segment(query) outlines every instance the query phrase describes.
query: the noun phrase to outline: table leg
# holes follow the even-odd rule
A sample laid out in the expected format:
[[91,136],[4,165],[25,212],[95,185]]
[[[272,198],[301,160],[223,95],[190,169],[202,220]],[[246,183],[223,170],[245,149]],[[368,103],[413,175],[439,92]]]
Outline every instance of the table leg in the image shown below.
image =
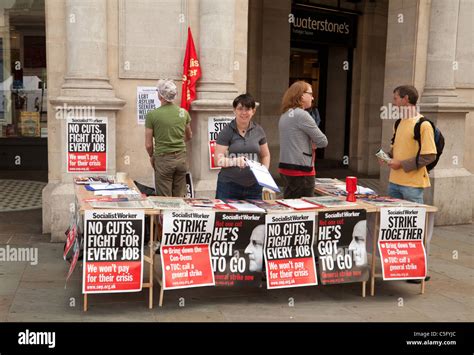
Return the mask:
[[83,310],[85,312],[87,312],[88,308],[88,300],[87,296],[89,295],[85,294],[84,295]]
[[362,283],[362,297],[365,298],[366,296],[366,283],[368,282],[364,281]]
[[164,293],[163,285],[161,285],[160,296],[159,303],[159,307],[162,307],[163,303]]
[[154,234],[154,220],[155,216],[151,214],[150,219],[150,246],[149,255],[150,259],[149,268],[149,286],[150,284],[149,291],[149,309],[153,309],[153,289],[154,267],[154,239],[155,241]]
[[379,216],[380,212],[377,212],[375,218],[375,227],[373,233],[373,247],[372,254],[371,275],[371,296],[374,296],[375,292],[375,275],[376,257],[376,253],[378,240],[379,224]]
[[[427,239],[428,231],[430,214],[427,211],[425,219],[425,228],[423,242],[425,250],[426,256],[425,254],[426,262],[426,274],[428,274],[428,258]],[[421,284],[421,288],[420,290],[421,294],[424,294],[425,290],[425,285],[426,283],[424,278],[423,277]]]

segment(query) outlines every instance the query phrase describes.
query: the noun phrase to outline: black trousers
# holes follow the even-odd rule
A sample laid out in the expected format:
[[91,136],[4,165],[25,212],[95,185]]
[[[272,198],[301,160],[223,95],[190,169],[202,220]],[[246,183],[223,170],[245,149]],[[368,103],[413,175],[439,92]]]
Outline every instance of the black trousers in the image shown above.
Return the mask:
[[283,180],[285,186],[284,195],[284,199],[292,199],[304,197],[314,197],[315,176],[291,176],[280,174]]

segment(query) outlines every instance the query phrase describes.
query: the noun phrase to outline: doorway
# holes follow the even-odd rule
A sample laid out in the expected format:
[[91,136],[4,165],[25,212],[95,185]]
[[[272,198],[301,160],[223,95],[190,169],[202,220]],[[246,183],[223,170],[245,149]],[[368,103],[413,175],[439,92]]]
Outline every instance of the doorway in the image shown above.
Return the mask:
[[[295,81],[302,80],[307,82],[312,86],[313,96],[314,98],[312,107],[308,110],[314,118],[319,115],[320,120],[318,126],[324,133],[326,128],[326,99],[328,54],[328,50],[326,46],[319,46],[312,49],[296,48],[291,48],[290,53],[290,70],[289,85],[293,84]],[[324,149],[317,149],[317,158],[324,159]]]

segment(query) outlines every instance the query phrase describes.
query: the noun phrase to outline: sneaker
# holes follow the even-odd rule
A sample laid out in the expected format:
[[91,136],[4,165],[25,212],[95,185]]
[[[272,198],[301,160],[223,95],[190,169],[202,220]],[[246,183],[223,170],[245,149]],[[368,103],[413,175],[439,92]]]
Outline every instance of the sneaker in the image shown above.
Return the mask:
[[[406,280],[407,283],[417,284],[421,284],[422,280],[418,279],[412,279],[410,280]],[[425,282],[429,281],[431,277],[430,276],[426,276],[425,278]]]

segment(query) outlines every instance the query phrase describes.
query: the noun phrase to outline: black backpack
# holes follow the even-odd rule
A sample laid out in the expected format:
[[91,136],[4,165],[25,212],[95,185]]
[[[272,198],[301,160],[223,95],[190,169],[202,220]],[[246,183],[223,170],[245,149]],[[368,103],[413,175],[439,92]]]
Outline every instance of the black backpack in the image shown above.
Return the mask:
[[[414,130],[414,139],[418,142],[419,148],[416,157],[416,164],[418,169],[418,162],[421,149],[421,134],[420,132],[421,128],[421,124],[426,121],[430,123],[434,131],[434,135],[435,145],[437,150],[436,159],[432,162],[426,166],[429,173],[432,169],[436,166],[443,151],[445,144],[445,140],[443,135],[440,130],[436,127],[432,121],[422,116],[415,125]],[[396,132],[399,125],[401,119],[398,119],[395,123],[395,128],[394,133],[392,139],[392,145],[394,144]]]

